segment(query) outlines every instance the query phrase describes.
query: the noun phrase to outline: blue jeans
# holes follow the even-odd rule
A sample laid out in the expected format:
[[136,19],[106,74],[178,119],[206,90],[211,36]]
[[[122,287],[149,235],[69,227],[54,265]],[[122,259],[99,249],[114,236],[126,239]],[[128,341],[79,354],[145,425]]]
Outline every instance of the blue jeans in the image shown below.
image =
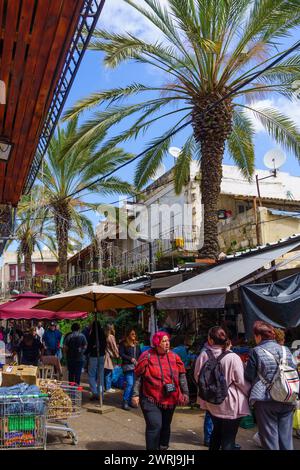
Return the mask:
[[112,388],[112,376],[113,370],[109,369],[104,369],[105,381],[105,390],[108,390]]
[[102,397],[104,397],[104,356],[100,356],[100,358],[94,357],[90,357],[89,360],[88,372],[90,389],[93,395],[99,397],[101,389]]
[[213,430],[213,422],[210,413],[207,411],[206,411],[204,423],[204,442],[209,444],[211,439],[211,437]]
[[126,383],[126,385],[123,396],[123,401],[127,401],[129,404],[131,401],[133,391],[134,381],[134,372],[133,370],[131,371],[124,372],[124,380]]

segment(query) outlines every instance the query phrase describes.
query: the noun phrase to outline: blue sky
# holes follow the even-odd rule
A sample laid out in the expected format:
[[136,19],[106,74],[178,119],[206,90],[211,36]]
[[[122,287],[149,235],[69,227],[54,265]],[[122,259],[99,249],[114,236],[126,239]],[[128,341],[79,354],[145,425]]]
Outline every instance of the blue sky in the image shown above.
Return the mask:
[[[139,65],[132,62],[123,64],[115,69],[107,69],[103,64],[103,54],[92,51],[87,51],[68,98],[65,110],[79,99],[87,96],[92,92],[104,89],[122,86],[135,82],[154,85],[159,85],[167,81],[161,73],[147,65]],[[111,31],[120,32],[126,31],[147,40],[161,39],[160,33],[154,26],[131,7],[127,5],[121,0],[107,0],[100,18],[98,27]],[[151,139],[160,135],[172,125],[173,121],[170,117],[162,124],[150,127],[146,135],[123,145],[126,150],[135,154],[139,153]],[[255,138],[256,168],[264,168],[263,157],[267,151],[278,146],[267,135],[260,124],[256,122],[257,133]],[[291,103],[285,98],[275,97],[262,103],[267,106],[274,106],[293,117],[296,122],[300,122],[300,107],[298,103]],[[287,155],[287,160],[280,170],[300,176],[300,165],[292,155]],[[136,162],[126,167],[120,172],[120,177],[132,182]],[[172,145],[181,147],[184,141],[184,137],[191,133],[191,128],[175,137]],[[285,46],[293,44],[299,37],[299,29],[292,37],[284,41]],[[173,158],[169,156],[164,159],[164,164],[167,170],[172,166]],[[99,216],[90,213],[91,218],[95,224],[99,221]],[[103,201],[103,199],[94,195],[87,197],[87,200],[96,200]],[[224,163],[233,164],[229,156],[225,154]],[[105,202],[113,201],[119,198],[109,197]],[[116,127],[112,134],[117,134],[121,127]],[[143,0],[136,0],[140,5],[144,4]],[[167,4],[167,0],[160,0],[160,3]]]

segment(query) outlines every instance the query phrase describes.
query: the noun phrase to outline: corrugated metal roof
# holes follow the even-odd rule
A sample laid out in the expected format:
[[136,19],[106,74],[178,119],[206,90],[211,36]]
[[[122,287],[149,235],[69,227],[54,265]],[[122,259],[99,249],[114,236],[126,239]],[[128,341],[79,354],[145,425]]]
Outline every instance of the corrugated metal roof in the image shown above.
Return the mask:
[[196,276],[166,290],[157,295],[161,299],[176,297],[184,297],[196,295],[202,295],[224,293],[229,292],[231,286],[237,283],[259,269],[288,252],[300,246],[300,239],[296,243],[284,244],[273,249],[259,251],[251,256],[246,257],[228,262],[222,263]]

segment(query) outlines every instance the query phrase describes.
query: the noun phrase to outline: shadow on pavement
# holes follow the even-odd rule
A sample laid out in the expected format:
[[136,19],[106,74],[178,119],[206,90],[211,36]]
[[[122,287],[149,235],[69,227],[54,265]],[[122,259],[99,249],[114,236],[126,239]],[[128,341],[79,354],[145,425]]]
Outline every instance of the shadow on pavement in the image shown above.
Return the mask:
[[[118,441],[113,442],[99,441],[95,441],[86,444],[86,449],[89,450],[128,450],[132,451],[133,449],[133,443],[118,442]],[[134,450],[145,450],[145,446],[136,445],[135,443],[134,448]]]

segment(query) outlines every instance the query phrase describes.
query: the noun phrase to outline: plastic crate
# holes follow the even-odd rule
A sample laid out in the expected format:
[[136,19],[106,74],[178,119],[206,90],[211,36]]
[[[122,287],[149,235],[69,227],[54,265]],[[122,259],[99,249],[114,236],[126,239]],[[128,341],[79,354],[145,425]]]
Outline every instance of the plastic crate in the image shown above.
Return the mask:
[[255,427],[255,423],[252,415],[248,415],[248,416],[243,417],[240,422],[240,424],[239,426],[244,429],[250,429],[254,427]]
[[8,419],[8,430],[9,432],[14,431],[30,431],[35,429],[35,416],[29,416],[9,416]]

